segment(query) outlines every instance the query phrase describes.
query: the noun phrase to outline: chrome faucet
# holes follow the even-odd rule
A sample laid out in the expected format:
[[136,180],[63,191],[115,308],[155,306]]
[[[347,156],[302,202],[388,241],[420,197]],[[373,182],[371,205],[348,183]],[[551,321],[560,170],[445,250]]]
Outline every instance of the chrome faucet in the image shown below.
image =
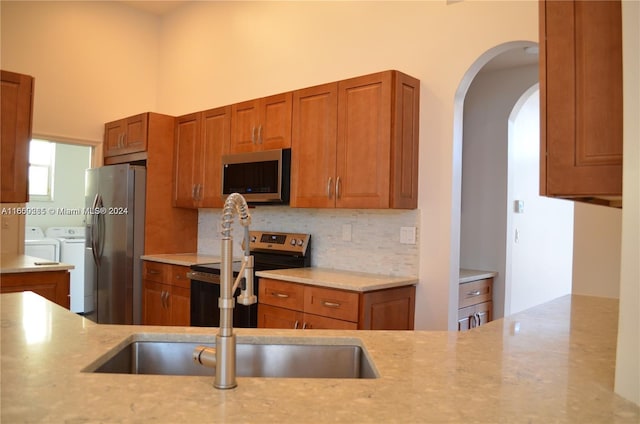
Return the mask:
[[[243,196],[237,193],[233,193],[227,197],[223,209],[221,224],[221,232],[222,236],[221,249],[220,296],[218,303],[220,311],[220,321],[219,330],[216,336],[216,347],[198,346],[193,353],[193,360],[203,365],[216,368],[214,387],[220,389],[230,389],[237,386],[236,377],[236,339],[233,330],[233,311],[235,304],[233,294],[244,277],[244,284],[237,301],[244,305],[256,304],[257,298],[254,293],[253,276],[253,258],[250,254],[250,242],[249,227],[251,220],[246,201]],[[244,254],[241,268],[234,283],[233,280],[233,271],[232,267],[233,255],[233,238],[231,234],[231,227],[233,223],[233,216],[236,212],[239,216],[240,222],[244,229]]]

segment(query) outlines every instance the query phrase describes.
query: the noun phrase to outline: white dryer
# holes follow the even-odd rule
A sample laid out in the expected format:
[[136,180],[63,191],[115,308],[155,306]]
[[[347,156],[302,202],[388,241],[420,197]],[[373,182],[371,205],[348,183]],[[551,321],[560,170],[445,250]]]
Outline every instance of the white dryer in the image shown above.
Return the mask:
[[60,242],[56,239],[50,238],[46,238],[44,233],[40,227],[32,226],[27,226],[25,229],[25,255],[43,259],[43,261],[52,262],[60,262]]
[[93,288],[86,286],[84,271],[85,227],[51,227],[46,230],[46,237],[58,240],[60,244],[60,262],[74,265],[74,269],[70,270],[70,311],[77,313],[82,313],[93,310]]

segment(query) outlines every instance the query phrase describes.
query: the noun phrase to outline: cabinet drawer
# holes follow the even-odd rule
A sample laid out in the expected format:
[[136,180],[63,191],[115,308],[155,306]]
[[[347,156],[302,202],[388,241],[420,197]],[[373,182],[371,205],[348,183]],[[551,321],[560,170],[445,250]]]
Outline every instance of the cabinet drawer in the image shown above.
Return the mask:
[[463,308],[472,305],[492,300],[492,285],[493,281],[492,277],[487,279],[484,279],[462,284],[459,285],[459,308]]
[[270,279],[262,278],[259,282],[259,293],[258,298],[260,303],[272,305],[299,311],[302,311],[304,306],[304,286],[293,283],[284,282]]
[[189,270],[189,267],[177,265],[171,265],[170,282],[171,285],[187,289],[190,289],[191,285],[190,284],[190,280],[186,275]]
[[165,264],[157,262],[149,261],[143,261],[143,274],[142,276],[143,280],[146,280],[164,284],[169,282],[171,278],[170,273],[171,271],[169,266]]
[[357,330],[359,325],[355,322],[347,321],[310,314],[304,313],[304,322],[303,327],[307,329],[313,329],[352,330]]
[[358,309],[359,297],[358,293],[338,290],[315,287],[306,287],[304,293],[304,310],[305,312],[332,318],[354,322],[358,322]]

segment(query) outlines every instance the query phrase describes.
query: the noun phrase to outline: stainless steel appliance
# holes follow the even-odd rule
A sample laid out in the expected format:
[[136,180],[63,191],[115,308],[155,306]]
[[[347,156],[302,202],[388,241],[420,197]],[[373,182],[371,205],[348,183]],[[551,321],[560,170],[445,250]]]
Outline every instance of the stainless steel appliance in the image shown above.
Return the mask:
[[[306,267],[310,266],[310,246],[311,236],[307,234],[257,231],[250,231],[250,248],[251,254],[254,258],[254,271]],[[191,280],[191,326],[218,327],[220,323],[219,316],[218,298],[220,297],[220,263],[192,265],[188,276]],[[247,306],[235,304],[233,321],[234,327],[245,328],[257,328],[257,304]],[[254,277],[254,293],[259,296],[258,278]],[[240,262],[234,262],[233,268],[235,278],[240,267]],[[233,297],[240,293],[239,287]]]
[[94,293],[93,309],[87,313],[87,317],[99,323],[116,324],[141,324],[141,298],[142,294],[140,257],[144,249],[144,226],[146,171],[144,167],[124,164],[88,169],[85,175],[86,234],[85,253],[85,279],[92,288]]
[[232,193],[240,193],[248,203],[271,203],[288,204],[290,194],[290,177],[291,149],[277,149],[273,150],[224,155],[222,159],[223,172],[222,177],[222,191],[223,197]]

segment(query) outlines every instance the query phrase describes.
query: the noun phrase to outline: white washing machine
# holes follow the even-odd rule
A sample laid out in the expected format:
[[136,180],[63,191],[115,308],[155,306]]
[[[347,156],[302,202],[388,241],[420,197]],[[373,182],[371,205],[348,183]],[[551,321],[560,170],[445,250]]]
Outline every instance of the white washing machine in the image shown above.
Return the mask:
[[93,310],[93,287],[86,287],[84,269],[85,231],[85,227],[51,227],[46,230],[46,237],[60,241],[60,262],[74,265],[74,269],[70,270],[70,311],[77,313],[82,313]]
[[25,227],[25,255],[43,259],[43,261],[50,262],[60,262],[60,244],[58,240],[53,238],[46,238],[44,233],[40,227],[30,226]]

